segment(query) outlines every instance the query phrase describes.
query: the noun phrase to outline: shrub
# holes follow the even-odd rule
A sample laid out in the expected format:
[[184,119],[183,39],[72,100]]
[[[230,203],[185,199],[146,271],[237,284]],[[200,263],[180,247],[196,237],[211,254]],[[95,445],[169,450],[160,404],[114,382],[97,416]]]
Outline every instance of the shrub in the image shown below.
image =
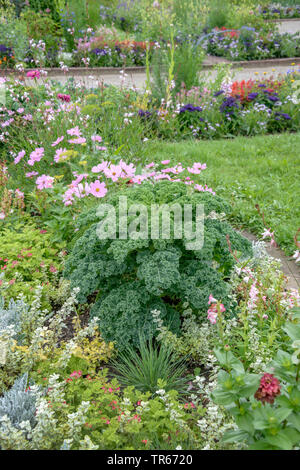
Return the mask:
[[13,325],[14,331],[17,335],[21,330],[21,313],[24,308],[24,304],[21,300],[17,300],[16,302],[12,299],[10,300],[7,309],[4,308],[4,299],[0,296],[0,331],[5,330]]
[[[60,448],[64,443],[64,436],[68,443],[78,442],[83,426],[86,421],[86,414],[90,405],[89,402],[81,402],[74,413],[68,413],[64,398],[64,383],[59,382],[59,376],[55,374],[49,377],[49,387],[47,393],[47,399],[43,397],[43,391],[35,387],[34,392],[28,391],[25,393],[35,393],[36,403],[34,407],[35,417],[34,424],[28,421],[18,428],[16,424],[12,423],[10,416],[4,415],[0,420],[0,439],[2,450],[8,450],[12,449],[19,450],[38,450],[55,449]],[[51,409],[49,409],[49,403],[51,403]]]
[[23,8],[25,7],[24,0],[8,0],[8,4],[9,3],[14,7],[16,15],[19,16]]
[[[21,18],[26,22],[28,35],[30,38],[36,41],[41,41],[45,43],[46,51],[46,59],[47,63],[53,66],[56,60],[59,47],[59,41],[61,34],[61,29],[53,19],[46,13],[39,13],[32,10],[28,9],[21,13]],[[29,50],[29,55],[34,56],[35,52],[35,46],[32,46],[32,50]]]
[[39,13],[40,12],[48,13],[56,23],[57,22],[59,21],[58,7],[61,2],[61,0],[29,0],[29,7],[33,10]]
[[18,61],[24,60],[28,46],[28,37],[26,27],[26,23],[22,20],[8,14],[6,14],[5,17],[1,18],[0,25],[0,32],[1,44],[12,50],[13,57]]
[[[235,262],[234,257],[229,250],[227,236],[229,237],[232,249],[242,254],[251,254],[251,244],[231,228],[223,219],[221,214],[229,210],[228,205],[220,198],[208,192],[195,192],[185,184],[165,181],[153,185],[147,182],[138,187],[131,187],[107,197],[106,201],[115,208],[117,220],[116,228],[121,217],[118,210],[119,196],[127,196],[127,207],[133,209],[136,203],[143,203],[151,221],[151,204],[173,204],[174,200],[181,209],[186,204],[191,204],[194,213],[197,204],[203,204],[205,213],[204,246],[198,250],[187,250],[188,238],[175,239],[171,229],[171,239],[163,239],[161,233],[158,240],[150,240],[151,222],[148,225],[148,234],[140,235],[140,239],[99,239],[97,233],[97,224],[101,218],[97,216],[96,207],[82,215],[79,221],[79,235],[66,264],[65,276],[70,278],[72,285],[80,288],[79,301],[85,303],[91,294],[97,293],[96,301],[91,310],[91,317],[98,317],[100,330],[105,341],[116,341],[119,349],[130,343],[138,346],[139,329],[143,330],[146,340],[156,332],[151,311],[158,309],[161,313],[161,317],[173,332],[179,332],[180,314],[183,302],[188,301],[198,318],[206,314],[208,298],[211,293],[229,307],[230,286],[226,281]],[[136,219],[131,215],[127,220],[127,226]],[[175,222],[171,216],[172,228]],[[195,225],[195,213],[192,221]]]
[[1,232],[0,265],[2,277],[0,281],[0,287],[5,288],[2,293],[5,299],[15,297],[21,293],[23,293],[28,301],[33,298],[35,288],[39,285],[44,285],[45,289],[42,296],[43,306],[48,306],[49,283],[53,282],[56,283],[60,268],[57,257],[60,245],[53,246],[51,242],[51,234],[39,229],[32,225],[25,225],[19,224],[14,227],[14,229],[6,228]]
[[207,21],[209,28],[221,27],[227,25],[228,21],[229,13],[228,5],[225,4],[219,0],[213,2]]

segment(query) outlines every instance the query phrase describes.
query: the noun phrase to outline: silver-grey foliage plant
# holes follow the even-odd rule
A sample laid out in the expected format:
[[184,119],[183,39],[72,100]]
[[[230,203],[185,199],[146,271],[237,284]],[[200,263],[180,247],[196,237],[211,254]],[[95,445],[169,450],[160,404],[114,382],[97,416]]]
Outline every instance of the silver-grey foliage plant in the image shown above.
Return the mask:
[[0,399],[0,419],[6,415],[8,416],[12,425],[18,428],[20,423],[28,420],[32,426],[35,422],[36,400],[36,390],[31,390],[28,386],[28,373],[25,373],[15,381],[11,389],[4,393],[4,394]]

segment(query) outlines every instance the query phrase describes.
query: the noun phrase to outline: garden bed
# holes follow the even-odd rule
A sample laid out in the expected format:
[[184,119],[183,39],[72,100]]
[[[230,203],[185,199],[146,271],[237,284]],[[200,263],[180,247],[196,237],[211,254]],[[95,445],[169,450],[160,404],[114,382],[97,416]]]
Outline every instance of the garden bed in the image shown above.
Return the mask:
[[259,5],[256,11],[267,21],[294,20],[300,18],[300,5],[281,5],[278,3],[273,2],[268,5],[263,7]]

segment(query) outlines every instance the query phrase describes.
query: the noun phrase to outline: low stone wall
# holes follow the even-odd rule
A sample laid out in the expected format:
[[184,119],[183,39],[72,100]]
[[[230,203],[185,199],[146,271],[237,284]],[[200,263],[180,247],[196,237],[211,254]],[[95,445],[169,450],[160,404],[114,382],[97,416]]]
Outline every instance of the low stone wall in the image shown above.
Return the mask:
[[266,22],[279,24],[278,25],[279,31],[281,34],[287,33],[294,34],[298,32],[300,32],[300,17],[299,19],[295,18],[291,18],[287,19],[276,19],[266,20]]

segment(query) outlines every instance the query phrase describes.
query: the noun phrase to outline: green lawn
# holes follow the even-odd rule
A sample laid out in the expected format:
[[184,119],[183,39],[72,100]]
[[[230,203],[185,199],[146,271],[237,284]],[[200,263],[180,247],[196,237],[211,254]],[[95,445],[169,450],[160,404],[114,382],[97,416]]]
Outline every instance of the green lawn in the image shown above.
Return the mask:
[[180,162],[184,165],[190,165],[196,161],[207,164],[207,168],[202,174],[203,182],[208,184],[220,195],[231,203],[232,210],[230,217],[234,225],[245,228],[255,234],[262,234],[263,224],[254,205],[258,204],[265,215],[266,224],[275,232],[275,239],[288,254],[294,253],[295,249],[293,238],[300,224],[300,133],[297,134],[287,134],[249,138],[243,137],[230,140],[173,143],[159,142],[148,142],[146,149],[146,155],[147,163],[156,160],[170,159],[172,163]]

